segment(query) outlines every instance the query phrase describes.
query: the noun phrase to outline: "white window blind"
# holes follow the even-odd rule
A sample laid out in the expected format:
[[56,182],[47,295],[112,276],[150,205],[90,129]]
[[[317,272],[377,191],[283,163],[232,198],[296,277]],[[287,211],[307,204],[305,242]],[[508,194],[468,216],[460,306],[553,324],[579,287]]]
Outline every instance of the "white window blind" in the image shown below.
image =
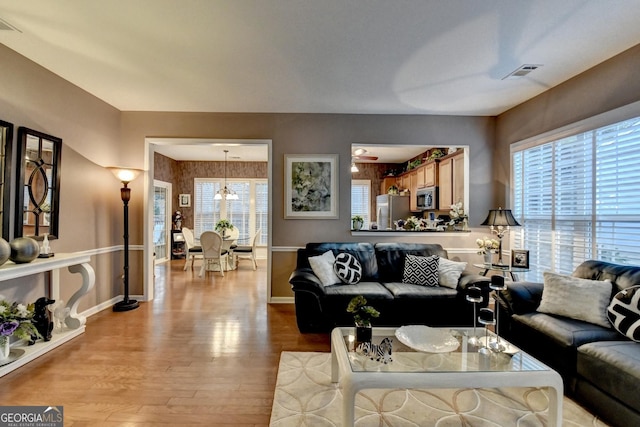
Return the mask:
[[351,189],[351,216],[359,215],[363,217],[364,228],[368,228],[371,220],[371,216],[370,212],[371,208],[371,180],[352,180]]
[[529,280],[542,280],[542,273],[547,270],[569,275],[583,260],[594,259],[625,264],[640,264],[640,184],[640,117],[601,128],[515,151],[512,156],[514,213],[523,227],[512,230],[512,247],[530,250],[530,262],[533,268],[525,277]]

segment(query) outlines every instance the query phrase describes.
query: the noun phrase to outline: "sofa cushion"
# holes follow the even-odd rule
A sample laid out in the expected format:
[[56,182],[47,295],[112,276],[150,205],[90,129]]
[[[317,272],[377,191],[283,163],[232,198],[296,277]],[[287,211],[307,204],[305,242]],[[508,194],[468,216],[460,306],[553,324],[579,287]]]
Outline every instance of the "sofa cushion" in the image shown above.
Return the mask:
[[438,281],[439,285],[453,289],[457,288],[462,271],[466,268],[467,264],[466,262],[462,262],[452,261],[445,258],[439,258],[438,269]]
[[437,255],[441,258],[448,258],[447,253],[440,244],[404,243],[375,243],[375,252],[379,274],[379,280],[382,282],[399,282],[403,280],[404,264],[405,258],[407,254],[418,256],[425,256]]
[[619,334],[613,330],[602,327],[591,323],[560,316],[556,316],[538,312],[530,313],[512,316],[514,320],[546,335],[554,342],[563,347],[577,347],[586,343],[597,341],[608,341],[615,340],[620,338]]
[[610,281],[598,281],[561,275],[549,272],[544,272],[544,286],[541,303],[538,308],[539,312],[563,316],[592,323],[607,328],[611,326],[606,315],[607,309],[611,296],[612,285]]
[[349,284],[356,284],[362,279],[362,268],[358,260],[352,255],[348,253],[339,253],[336,257],[333,267],[336,274],[342,282]]
[[630,341],[610,341],[608,342],[596,342],[583,345],[578,348],[577,367],[578,374],[597,387],[632,408],[640,408],[640,393],[636,392],[640,380],[640,344]]
[[623,290],[617,293],[612,300],[607,309],[607,316],[616,330],[636,342],[640,342],[640,286],[635,286]]
[[405,298],[409,299],[436,298],[455,299],[458,295],[458,291],[450,288],[435,286],[424,286],[401,282],[389,282],[383,284],[393,296],[395,299]]
[[402,282],[418,285],[429,286],[438,286],[438,270],[439,258],[437,255],[428,257],[416,256],[408,254],[405,259],[403,277]]
[[[393,296],[385,286],[377,282],[366,281],[362,281],[355,285],[349,285],[339,284],[325,287],[325,296],[328,298],[339,296],[346,296],[351,297],[359,295],[364,295],[369,303],[373,300],[389,300],[393,299]],[[346,310],[346,302],[343,309]]]
[[640,284],[640,266],[634,266],[615,264],[602,261],[589,260],[580,264],[575,270],[572,275],[576,277],[584,278],[594,280],[610,280],[614,286],[613,294],[623,289]]
[[327,251],[321,255],[309,257],[309,263],[314,273],[320,280],[324,286],[332,285],[341,281],[339,277],[335,274],[334,269],[335,258],[332,251]]

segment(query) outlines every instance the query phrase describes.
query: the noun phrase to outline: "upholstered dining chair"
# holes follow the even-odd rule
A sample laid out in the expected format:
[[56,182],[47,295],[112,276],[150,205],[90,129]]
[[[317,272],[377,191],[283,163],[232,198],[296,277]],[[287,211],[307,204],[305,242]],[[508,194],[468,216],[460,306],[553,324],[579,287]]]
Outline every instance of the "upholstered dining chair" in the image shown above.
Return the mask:
[[256,254],[256,246],[258,238],[261,233],[261,229],[258,229],[257,231],[251,239],[249,245],[238,245],[233,249],[236,262],[236,266],[240,259],[250,259],[253,264],[253,269],[256,270],[257,269]]
[[225,268],[222,262],[222,258],[227,257],[228,251],[222,249],[223,241],[221,234],[211,231],[205,231],[200,237],[200,241],[202,248],[203,263],[200,270],[199,277],[204,275],[206,270],[211,270],[212,267],[217,265],[222,276],[224,276],[224,272]]
[[187,270],[190,261],[191,263],[191,268],[193,268],[194,261],[196,257],[202,258],[202,246],[195,246],[195,240],[193,232],[189,228],[183,227],[182,232],[185,240],[186,254],[185,258],[186,258],[185,264],[183,270]]

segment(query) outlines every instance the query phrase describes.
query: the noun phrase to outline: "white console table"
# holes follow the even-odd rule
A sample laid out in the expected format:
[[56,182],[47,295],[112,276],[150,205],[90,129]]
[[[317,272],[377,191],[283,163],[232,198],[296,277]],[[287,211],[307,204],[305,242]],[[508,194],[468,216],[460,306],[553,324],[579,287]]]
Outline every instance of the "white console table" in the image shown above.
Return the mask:
[[10,261],[0,267],[0,292],[4,281],[32,275],[50,272],[50,298],[58,300],[60,288],[59,273],[61,269],[66,268],[72,273],[79,273],[83,279],[80,287],[71,297],[66,305],[71,310],[65,321],[66,325],[63,331],[54,332],[51,340],[47,342],[40,340],[30,346],[26,345],[18,347],[25,352],[20,358],[0,368],[0,376],[3,376],[68,341],[84,333],[86,320],[84,316],[78,315],[77,311],[80,299],[92,289],[95,283],[95,272],[89,263],[91,259],[89,255],[70,253],[57,253],[52,258],[39,258],[27,264],[16,264]]

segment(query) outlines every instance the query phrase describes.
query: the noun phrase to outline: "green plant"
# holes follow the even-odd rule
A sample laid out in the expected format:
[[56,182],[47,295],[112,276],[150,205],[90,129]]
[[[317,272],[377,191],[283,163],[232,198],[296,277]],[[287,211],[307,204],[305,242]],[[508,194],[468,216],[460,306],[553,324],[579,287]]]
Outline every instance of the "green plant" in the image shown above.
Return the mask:
[[221,219],[216,223],[215,228],[216,231],[232,230],[235,228],[234,227],[231,222],[227,219]]
[[353,217],[352,215],[352,221],[356,221],[363,222],[364,220],[362,216],[358,215],[354,215]]
[[367,300],[361,295],[352,298],[347,307],[347,312],[354,314],[354,321],[357,326],[371,326],[371,319],[379,317],[380,312],[371,306],[367,305]]

